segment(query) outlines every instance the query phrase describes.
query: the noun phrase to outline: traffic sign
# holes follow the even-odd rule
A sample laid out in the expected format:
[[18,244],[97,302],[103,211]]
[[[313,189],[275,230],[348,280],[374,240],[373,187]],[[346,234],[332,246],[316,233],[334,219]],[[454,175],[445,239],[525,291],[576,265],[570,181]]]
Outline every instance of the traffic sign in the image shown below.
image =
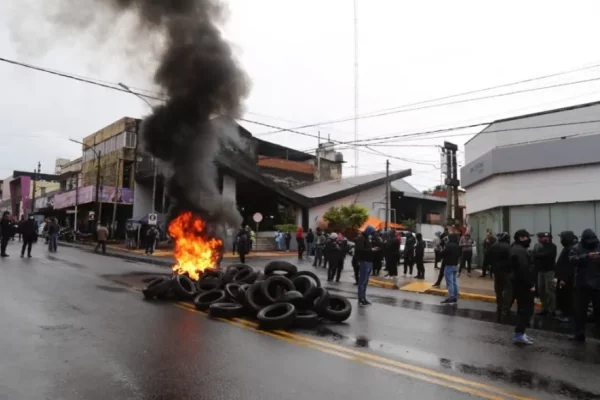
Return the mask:
[[91,221],[94,221],[95,219],[95,213],[94,211],[90,211],[88,215],[88,219]]
[[157,214],[154,213],[150,213],[148,216],[148,225],[157,225]]
[[257,223],[261,222],[263,219],[263,218],[262,214],[257,212],[253,216],[253,220]]

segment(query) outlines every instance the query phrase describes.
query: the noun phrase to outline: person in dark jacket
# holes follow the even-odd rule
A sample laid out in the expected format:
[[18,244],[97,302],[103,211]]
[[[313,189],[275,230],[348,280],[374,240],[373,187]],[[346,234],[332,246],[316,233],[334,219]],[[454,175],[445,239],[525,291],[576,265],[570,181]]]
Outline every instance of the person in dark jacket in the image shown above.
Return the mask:
[[49,252],[57,252],[58,234],[60,230],[60,227],[56,218],[51,218],[48,224],[48,238],[49,236],[48,246]]
[[556,298],[556,308],[561,314],[556,318],[562,322],[568,322],[574,314],[573,306],[574,302],[575,268],[569,260],[569,255],[573,247],[577,244],[578,240],[577,236],[571,231],[562,231],[559,235],[563,248],[557,260],[555,270],[555,277],[557,281]]
[[309,228],[308,232],[307,232],[305,240],[306,240],[307,256],[308,257],[313,256],[314,254],[314,249],[313,247],[315,236],[312,230],[312,229]]
[[533,252],[534,262],[537,274],[537,288],[542,304],[542,311],[537,315],[544,316],[556,316],[555,311],[555,264],[557,253],[556,245],[551,241],[552,235],[548,232],[541,232],[537,234],[538,242],[535,246]]
[[447,286],[448,288],[448,298],[441,302],[444,304],[456,304],[458,299],[459,291],[458,292],[457,275],[459,262],[461,253],[458,235],[453,233],[448,236],[448,242],[442,251],[441,254],[445,268],[444,272]]
[[343,265],[344,254],[342,249],[341,244],[338,240],[338,235],[335,233],[331,233],[330,240],[326,243],[324,251],[325,255],[329,261],[329,265],[327,281],[331,283],[336,275],[338,283]]
[[302,227],[298,227],[296,234],[298,256],[299,261],[303,260],[303,254],[306,249],[304,234],[303,229]]
[[572,248],[569,258],[572,264],[576,267],[575,276],[575,332],[569,339],[582,342],[585,341],[585,328],[589,303],[592,303],[597,328],[600,328],[600,243],[594,231],[590,229],[586,229],[582,233],[579,244]]
[[313,263],[313,267],[320,267],[322,263],[323,259],[323,253],[325,246],[326,242],[326,238],[323,232],[320,228],[317,228],[316,233],[314,245],[314,249],[315,255]]
[[[289,231],[285,233],[284,238],[285,245],[286,249],[286,253],[290,251],[290,245],[292,237],[290,231]],[[249,243],[249,237],[248,239],[248,245]]]
[[497,235],[497,241],[489,250],[489,261],[494,271],[494,289],[496,298],[498,316],[507,315],[514,301],[512,286],[512,265],[511,256],[510,237],[508,233],[502,232]]
[[373,252],[379,250],[372,247],[370,236],[375,233],[375,229],[369,225],[364,230],[355,240],[355,255],[359,264],[358,300],[358,306],[366,306],[371,304],[366,298],[366,291],[373,264]]
[[442,280],[444,279],[445,269],[445,265],[444,260],[441,254],[445,247],[448,242],[448,238],[447,227],[440,237],[441,242],[440,251],[440,259],[441,263],[440,270],[438,274],[438,277],[436,281],[432,287],[436,288],[440,288]]
[[380,271],[381,271],[384,254],[383,249],[384,251],[384,242],[382,237],[381,232],[375,232],[372,237],[372,247],[381,249],[373,252],[373,269],[372,276],[379,276]]
[[403,254],[404,262],[404,276],[407,276],[407,270],[409,274],[412,275],[415,258],[414,251],[415,253],[415,248],[416,240],[412,232],[407,235]]
[[[492,234],[492,232],[488,229],[486,232],[486,237],[483,242],[483,256],[482,273],[481,278],[485,278],[487,276],[489,267],[490,267],[490,262],[488,254],[490,249],[496,243],[496,238]],[[492,274],[491,270],[489,274]]]
[[13,234],[12,230],[12,224],[10,220],[10,212],[5,211],[2,216],[0,223],[0,232],[1,236],[0,243],[0,257],[6,257],[10,256],[6,253],[6,249],[9,241]]
[[249,249],[249,238],[248,233],[245,228],[241,227],[239,231],[236,238],[238,255],[241,263],[245,263],[245,259]]
[[417,233],[416,235],[415,256],[415,260],[417,271],[416,279],[425,279],[424,255],[425,247],[426,245],[422,237],[422,233]]
[[512,339],[515,344],[519,344],[532,345],[533,341],[525,332],[534,311],[535,275],[535,267],[533,258],[529,248],[531,243],[530,234],[525,229],[520,229],[514,233],[514,242],[511,248],[511,259],[513,278],[513,286],[515,297],[517,301],[517,312],[518,316],[514,334]]
[[37,224],[32,215],[27,218],[20,221],[19,226],[19,231],[23,242],[21,252],[21,257],[24,257],[26,248],[27,250],[27,257],[31,257],[32,246],[37,236]]
[[385,254],[386,266],[388,274],[387,274],[386,278],[391,279],[396,279],[398,272],[398,265],[400,258],[400,242],[396,234],[396,230],[391,230],[389,234],[389,238],[385,244]]
[[471,270],[473,251],[474,242],[471,237],[470,233],[465,233],[460,239],[459,244],[461,248],[461,255],[460,266],[458,276],[460,276],[466,264],[467,274],[470,278],[471,274]]

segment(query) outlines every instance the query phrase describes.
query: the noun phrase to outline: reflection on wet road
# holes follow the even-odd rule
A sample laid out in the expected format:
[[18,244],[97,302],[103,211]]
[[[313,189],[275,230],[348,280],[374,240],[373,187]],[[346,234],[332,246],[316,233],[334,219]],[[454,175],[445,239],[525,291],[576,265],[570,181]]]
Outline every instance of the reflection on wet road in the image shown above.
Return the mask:
[[[186,304],[142,301],[137,289],[152,275],[168,273],[165,269],[62,248],[50,257],[43,254],[31,260],[12,259],[0,261],[0,309],[5,318],[0,327],[0,399],[106,399],[178,399],[215,398],[238,399],[390,398],[453,399],[472,397],[495,399],[553,398],[600,399],[600,383],[596,378],[600,358],[597,341],[591,340],[581,347],[566,341],[562,333],[564,327],[540,320],[531,332],[537,344],[524,350],[510,344],[510,320],[498,324],[492,306],[462,304],[457,308],[441,307],[436,297],[372,291],[373,307],[355,310],[347,324],[325,324],[316,331],[272,332],[259,331],[251,320],[214,321]],[[336,289],[355,299],[354,287],[340,285]]]

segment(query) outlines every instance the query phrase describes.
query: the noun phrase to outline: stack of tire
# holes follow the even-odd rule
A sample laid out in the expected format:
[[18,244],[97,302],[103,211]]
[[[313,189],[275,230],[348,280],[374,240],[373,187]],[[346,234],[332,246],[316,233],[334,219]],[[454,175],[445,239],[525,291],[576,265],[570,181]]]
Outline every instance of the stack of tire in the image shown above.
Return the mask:
[[270,330],[297,328],[314,328],[322,321],[341,323],[350,317],[352,310],[351,303],[343,296],[329,293],[322,285],[317,275],[309,271],[299,271],[295,265],[285,261],[272,261],[265,266],[264,271],[258,272],[246,264],[234,264],[222,271],[210,270],[201,275],[198,281],[193,281],[184,275],[177,275],[172,278],[159,278],[151,281],[143,292],[146,299],[158,298],[163,299],[192,300],[198,310],[208,311],[209,316],[216,318],[237,318],[247,316],[258,320],[260,328]]

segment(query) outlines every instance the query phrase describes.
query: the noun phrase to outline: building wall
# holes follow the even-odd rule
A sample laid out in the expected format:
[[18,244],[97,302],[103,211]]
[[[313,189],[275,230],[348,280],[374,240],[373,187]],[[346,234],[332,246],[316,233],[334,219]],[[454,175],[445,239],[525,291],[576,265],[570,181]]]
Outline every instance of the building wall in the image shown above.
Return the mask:
[[[361,205],[367,208],[371,216],[377,217],[381,219],[385,219],[385,205],[381,203],[385,202],[385,186],[381,185],[363,192],[337,200],[333,202],[314,207],[308,210],[309,214],[308,220],[309,222],[309,228],[316,229],[319,220],[331,207],[344,205],[355,204]],[[302,212],[298,212],[297,219],[297,224],[302,226]]]
[[[600,122],[581,124],[563,125],[570,123],[599,120],[600,110],[600,104],[574,109],[494,123],[484,130],[465,145],[465,164],[468,164],[495,147],[512,145],[554,139],[575,134],[590,134],[600,131]],[[543,125],[552,125],[555,124],[563,124],[559,126],[534,129],[522,129]],[[500,130],[502,132],[491,132]]]
[[467,210],[469,214],[501,206],[546,204],[551,201],[557,203],[600,200],[600,187],[597,183],[600,172],[600,165],[584,166],[509,174],[495,176],[469,187],[466,193]]
[[136,186],[134,194],[133,213],[133,218],[139,218],[151,212],[152,208],[152,187],[143,185],[138,183]]
[[12,175],[8,177],[3,179],[2,184],[2,200],[9,200],[10,198],[10,181],[14,180]]

